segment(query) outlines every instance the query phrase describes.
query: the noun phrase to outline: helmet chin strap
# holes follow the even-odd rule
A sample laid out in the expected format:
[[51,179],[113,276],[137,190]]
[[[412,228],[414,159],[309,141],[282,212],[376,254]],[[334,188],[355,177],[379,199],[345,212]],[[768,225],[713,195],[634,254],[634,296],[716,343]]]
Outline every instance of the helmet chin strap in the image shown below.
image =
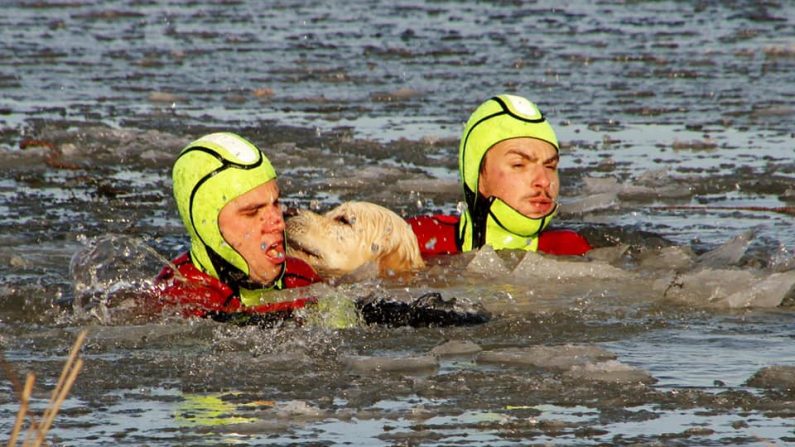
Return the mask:
[[538,244],[538,234],[547,227],[557,211],[558,205],[556,201],[550,212],[539,218],[528,217],[498,198],[489,197],[490,204],[485,224],[485,244],[491,245],[495,249],[520,249],[536,251]]
[[526,216],[497,197],[492,196],[487,198],[477,193],[475,212],[470,209],[462,215],[461,228],[461,245],[463,250],[477,249],[485,245],[490,245],[495,249],[519,249],[535,251],[538,245],[538,236],[549,224],[559,208],[559,204],[556,200],[550,212],[543,216],[536,218]]
[[488,217],[503,229],[518,236],[525,237],[534,237],[548,226],[552,216],[556,214],[558,207],[558,203],[556,200],[551,210],[543,216],[537,218],[529,217],[509,205],[501,199],[492,196],[488,199],[489,203]]
[[210,248],[205,246],[210,259],[221,281],[229,286],[234,291],[234,295],[238,295],[246,305],[254,305],[259,304],[259,294],[266,291],[281,289],[281,281],[285,271],[286,265],[282,264],[280,272],[274,280],[268,284],[264,284],[260,282],[252,280],[250,276],[224,259],[220,255]]

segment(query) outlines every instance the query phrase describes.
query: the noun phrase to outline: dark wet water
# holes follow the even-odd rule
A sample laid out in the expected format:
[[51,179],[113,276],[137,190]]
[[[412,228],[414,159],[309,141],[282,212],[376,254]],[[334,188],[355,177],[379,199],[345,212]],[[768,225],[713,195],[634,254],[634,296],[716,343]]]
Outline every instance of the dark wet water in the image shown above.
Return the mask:
[[[324,445],[605,445],[784,445],[795,441],[793,320],[795,169],[795,5],[785,1],[479,2],[329,2],[314,7],[304,2],[85,2],[5,1],[0,20],[0,346],[18,374],[37,373],[34,409],[43,409],[77,331],[89,327],[85,366],[51,433],[57,445],[291,444]],[[288,204],[324,209],[348,198],[379,202],[405,215],[454,210],[459,199],[456,172],[457,137],[470,111],[482,100],[499,92],[515,92],[533,98],[551,119],[563,144],[563,225],[580,229],[598,246],[626,245],[626,251],[601,251],[587,265],[549,259],[543,271],[530,269],[516,258],[485,253],[438,261],[410,283],[376,281],[320,287],[310,292],[334,302],[378,290],[404,298],[431,290],[482,303],[496,314],[493,321],[478,327],[437,329],[331,328],[325,319],[307,327],[266,330],[163,318],[143,322],[121,313],[74,314],[52,304],[75,296],[69,264],[75,253],[99,237],[118,247],[74,273],[102,293],[142,288],[163,262],[187,244],[170,195],[169,167],[178,150],[193,138],[212,130],[236,130],[267,150],[278,171]],[[0,433],[9,433],[19,403],[5,380],[0,393]],[[754,236],[697,259],[750,229]]]

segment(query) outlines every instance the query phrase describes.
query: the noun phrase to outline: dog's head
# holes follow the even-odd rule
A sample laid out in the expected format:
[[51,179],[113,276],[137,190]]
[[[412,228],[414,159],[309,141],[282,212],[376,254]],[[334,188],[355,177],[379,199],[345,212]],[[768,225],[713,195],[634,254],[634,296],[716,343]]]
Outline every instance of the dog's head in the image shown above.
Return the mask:
[[402,273],[421,268],[425,265],[419,251],[417,240],[409,224],[394,212],[381,206],[365,202],[346,202],[322,215],[305,210],[301,210],[287,221],[287,233],[288,255],[304,260],[312,266],[321,276],[328,277],[342,276],[353,271],[369,262],[374,262],[382,276]]

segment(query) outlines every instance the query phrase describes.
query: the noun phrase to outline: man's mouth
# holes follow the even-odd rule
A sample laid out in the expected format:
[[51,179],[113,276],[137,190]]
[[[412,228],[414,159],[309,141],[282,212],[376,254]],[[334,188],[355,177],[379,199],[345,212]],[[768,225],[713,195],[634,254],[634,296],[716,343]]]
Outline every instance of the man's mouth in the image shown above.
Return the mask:
[[534,214],[545,214],[549,212],[554,207],[555,203],[551,198],[544,194],[539,195],[528,198],[528,202],[530,206],[530,209],[534,210]]
[[277,241],[269,245],[262,244],[262,248],[266,257],[274,264],[279,264],[285,262],[286,255],[283,241]]
[[537,196],[529,199],[529,203],[533,206],[539,208],[546,208],[550,207],[553,203],[551,199],[545,196]]

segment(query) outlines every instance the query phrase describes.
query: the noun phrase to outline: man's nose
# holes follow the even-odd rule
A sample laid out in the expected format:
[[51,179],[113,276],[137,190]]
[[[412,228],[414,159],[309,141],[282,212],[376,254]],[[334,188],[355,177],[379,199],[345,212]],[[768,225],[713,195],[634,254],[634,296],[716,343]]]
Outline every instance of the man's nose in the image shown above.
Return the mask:
[[550,172],[542,165],[537,165],[533,167],[532,175],[532,186],[540,188],[548,188],[550,185],[552,180]]
[[279,232],[283,231],[286,227],[284,217],[282,212],[280,208],[276,207],[274,209],[268,210],[264,212],[262,218],[261,216],[261,221],[263,225],[263,230],[267,232]]

